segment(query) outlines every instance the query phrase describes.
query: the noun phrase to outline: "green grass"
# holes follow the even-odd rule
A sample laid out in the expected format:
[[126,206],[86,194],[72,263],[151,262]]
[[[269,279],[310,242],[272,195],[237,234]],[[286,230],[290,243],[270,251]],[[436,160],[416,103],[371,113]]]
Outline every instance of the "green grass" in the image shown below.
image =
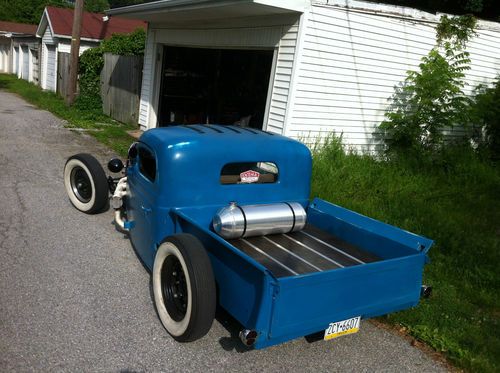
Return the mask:
[[69,128],[79,128],[87,130],[86,132],[95,137],[100,141],[108,146],[122,156],[125,156],[128,148],[134,139],[125,132],[129,130],[137,129],[137,127],[120,123],[103,114],[100,108],[96,108],[88,109],[80,108],[76,105],[71,107],[66,106],[63,99],[55,93],[44,91],[39,87],[24,80],[19,79],[14,75],[0,74],[0,89],[4,89],[17,94],[30,103],[42,109],[49,111],[58,117],[67,121],[65,126]]
[[314,153],[312,194],[361,213],[433,239],[435,243],[429,253],[432,262],[425,267],[424,283],[432,285],[434,291],[431,298],[424,300],[415,308],[383,317],[384,321],[403,326],[410,334],[444,354],[453,364],[470,371],[500,371],[500,330],[499,326],[500,306],[500,171],[497,165],[481,160],[472,151],[462,148],[451,150],[437,162],[425,161],[419,163],[411,160],[394,162],[374,160],[370,157],[344,153],[337,140],[333,140],[324,148]]

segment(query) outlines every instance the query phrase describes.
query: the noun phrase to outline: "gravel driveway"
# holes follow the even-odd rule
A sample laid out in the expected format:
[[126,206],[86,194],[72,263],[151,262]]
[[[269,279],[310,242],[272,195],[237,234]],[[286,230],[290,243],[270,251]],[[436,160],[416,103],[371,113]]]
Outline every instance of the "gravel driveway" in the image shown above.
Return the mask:
[[66,157],[78,152],[86,152],[96,155],[103,163],[113,155],[110,151],[85,134],[71,132],[63,127],[63,122],[47,112],[39,110],[12,94],[0,90],[0,371],[292,371],[445,371],[444,367],[400,337],[364,321],[358,334],[326,342],[321,341],[310,343],[303,338],[264,350],[243,352],[236,337],[238,328],[228,315],[220,313],[208,335],[199,341],[187,344],[176,343],[163,329],[156,315],[150,292],[150,276],[136,256],[127,238],[114,229],[112,211],[93,216],[84,215],[72,207],[65,194],[61,175]]

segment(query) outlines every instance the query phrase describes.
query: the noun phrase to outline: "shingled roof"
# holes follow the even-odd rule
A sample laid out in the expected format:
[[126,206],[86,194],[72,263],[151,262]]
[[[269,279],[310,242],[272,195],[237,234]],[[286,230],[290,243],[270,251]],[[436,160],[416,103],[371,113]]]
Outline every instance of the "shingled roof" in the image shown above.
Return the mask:
[[37,25],[28,24],[12,22],[2,21],[0,21],[0,33],[7,33],[20,34],[35,35],[37,29]]
[[[109,38],[115,33],[123,34],[132,32],[138,28],[146,29],[146,22],[138,20],[119,18],[121,17],[111,17],[106,21],[107,17],[102,13],[96,13],[84,12],[81,33],[81,39],[101,40]],[[74,9],[68,8],[60,8],[50,6],[46,7],[37,32],[38,36],[42,36],[40,27],[44,22],[44,17],[47,17],[53,34],[57,37],[70,38],[72,34],[73,18]]]

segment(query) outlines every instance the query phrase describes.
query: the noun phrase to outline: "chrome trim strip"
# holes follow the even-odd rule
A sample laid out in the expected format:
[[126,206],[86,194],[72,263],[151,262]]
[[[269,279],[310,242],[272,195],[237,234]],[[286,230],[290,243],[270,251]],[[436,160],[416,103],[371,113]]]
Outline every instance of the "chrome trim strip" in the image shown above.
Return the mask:
[[256,246],[251,243],[245,239],[243,238],[240,239],[240,240],[251,247],[258,252],[267,257],[290,272],[295,275],[299,275],[300,274],[296,272],[277,260],[278,259],[276,259],[263,251]]
[[366,263],[362,261],[332,245],[327,243],[316,237],[306,232],[302,231],[300,232],[309,237],[338,252],[356,261],[361,264],[366,264]]
[[263,238],[277,247],[291,255],[296,258],[300,260],[313,268],[321,272],[322,271],[324,271],[322,269],[309,262],[296,254],[287,249],[281,245],[277,243],[265,236],[261,237]]
[[342,268],[345,268],[345,266],[328,257],[327,256],[320,253],[301,242],[291,237],[286,234],[283,234],[281,235],[291,240],[297,244],[313,252],[324,259],[329,261],[338,266]]

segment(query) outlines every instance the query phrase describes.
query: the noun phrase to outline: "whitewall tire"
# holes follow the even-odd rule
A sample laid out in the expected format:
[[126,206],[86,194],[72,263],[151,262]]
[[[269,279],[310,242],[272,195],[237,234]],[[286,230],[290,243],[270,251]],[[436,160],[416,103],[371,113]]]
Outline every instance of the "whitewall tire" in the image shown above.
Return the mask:
[[105,173],[99,162],[92,156],[88,154],[83,153],[72,156],[68,159],[64,168],[64,182],[67,194],[72,204],[79,210],[86,213],[93,214],[103,210],[108,201],[108,185]]
[[154,301],[160,319],[164,327],[174,339],[184,342],[193,341],[202,337],[210,330],[215,315],[216,299],[215,283],[210,260],[202,244],[194,236],[187,234],[178,234],[167,238],[160,244],[155,257],[152,276]]

